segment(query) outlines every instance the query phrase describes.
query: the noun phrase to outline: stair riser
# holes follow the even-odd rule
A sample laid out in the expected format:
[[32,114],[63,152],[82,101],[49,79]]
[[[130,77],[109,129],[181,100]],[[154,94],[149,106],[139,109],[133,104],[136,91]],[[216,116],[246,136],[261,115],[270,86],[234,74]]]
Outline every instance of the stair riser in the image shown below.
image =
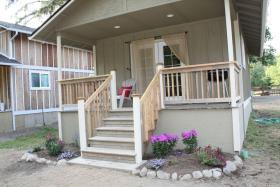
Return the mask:
[[132,111],[130,112],[109,112],[108,116],[111,117],[132,117],[133,116],[133,112]]
[[134,150],[135,146],[134,147],[134,143],[130,142],[129,143],[125,142],[115,142],[99,141],[90,141],[90,146],[98,147],[100,148],[104,148],[121,149],[130,150]]
[[82,157],[88,159],[100,160],[105,161],[103,160],[108,161],[116,162],[129,163],[134,164],[135,162],[135,156],[120,155],[108,154],[99,153],[87,152],[82,152]]
[[133,126],[133,121],[105,121],[103,122],[104,126],[112,126],[110,127],[115,126],[119,126],[124,127]]
[[113,131],[109,130],[111,131],[105,130],[98,130],[96,134],[98,136],[113,137],[120,137],[129,138],[133,138],[134,136],[134,135],[133,131],[115,131],[111,130]]

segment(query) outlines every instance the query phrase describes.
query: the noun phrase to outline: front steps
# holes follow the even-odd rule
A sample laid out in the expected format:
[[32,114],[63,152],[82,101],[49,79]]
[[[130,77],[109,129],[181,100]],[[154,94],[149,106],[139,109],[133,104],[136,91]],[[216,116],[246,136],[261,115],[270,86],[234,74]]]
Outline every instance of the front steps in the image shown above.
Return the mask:
[[139,166],[136,164],[135,155],[134,135],[133,120],[133,113],[131,108],[127,108],[123,109],[119,109],[110,111],[108,117],[103,120],[103,124],[99,127],[96,130],[95,136],[88,138],[89,147],[81,151],[82,156],[78,158],[73,160],[72,163],[81,163],[79,164],[88,163],[92,163],[88,165],[95,165],[99,167],[103,166],[109,168],[120,169],[122,165],[127,170],[132,170]]

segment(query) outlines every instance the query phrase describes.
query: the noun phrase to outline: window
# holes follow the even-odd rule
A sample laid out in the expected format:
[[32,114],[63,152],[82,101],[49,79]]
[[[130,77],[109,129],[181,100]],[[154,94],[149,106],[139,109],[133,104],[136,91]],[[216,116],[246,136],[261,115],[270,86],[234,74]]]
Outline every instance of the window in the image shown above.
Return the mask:
[[41,71],[30,71],[30,89],[33,90],[49,90],[50,88],[50,79],[49,72]]

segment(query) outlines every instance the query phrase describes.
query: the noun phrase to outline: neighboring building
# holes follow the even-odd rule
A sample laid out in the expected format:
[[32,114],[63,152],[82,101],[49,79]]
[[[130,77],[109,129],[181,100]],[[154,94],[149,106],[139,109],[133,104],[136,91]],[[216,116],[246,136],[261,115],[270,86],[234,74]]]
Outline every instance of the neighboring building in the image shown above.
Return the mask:
[[[263,50],[267,4],[266,0],[243,1],[236,0],[157,0],[141,1],[137,0],[95,1],[77,1],[71,0],[64,5],[32,34],[31,38],[53,42],[57,41],[57,47],[62,44],[85,47],[89,50],[96,49],[96,66],[97,76],[90,79],[76,79],[60,81],[60,93],[59,132],[60,138],[67,142],[73,142],[79,132],[82,156],[73,162],[123,169],[130,169],[142,163],[142,153],[150,151],[149,136],[155,133],[175,133],[179,135],[185,130],[196,129],[199,134],[199,146],[211,145],[220,147],[226,152],[232,153],[241,151],[251,111],[251,92],[249,72],[248,55],[261,55]],[[116,89],[123,80],[133,79],[137,82],[133,91],[141,95],[133,95],[133,108],[117,108]],[[62,53],[58,50],[57,58],[60,63]],[[126,165],[117,164],[113,163],[131,163]],[[178,148],[184,147],[180,141]],[[72,108],[78,104],[78,109]],[[72,110],[67,110],[71,104]],[[99,162],[101,160],[114,162]]]
[[[57,49],[55,43],[33,40],[28,38],[34,29],[14,24],[4,22],[0,22],[0,107],[0,121],[0,133],[39,125],[57,123],[58,99],[58,86],[57,82],[58,78],[57,54]],[[62,51],[63,59],[62,68],[62,74],[64,79],[76,78],[81,77],[86,77],[94,73],[94,68],[93,55],[92,51],[68,46],[63,46]]]

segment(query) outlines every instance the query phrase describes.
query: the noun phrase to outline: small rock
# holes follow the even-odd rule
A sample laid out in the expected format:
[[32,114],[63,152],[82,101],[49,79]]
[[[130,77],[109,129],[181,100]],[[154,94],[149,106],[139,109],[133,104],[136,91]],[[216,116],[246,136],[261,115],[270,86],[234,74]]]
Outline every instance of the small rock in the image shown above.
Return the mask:
[[160,179],[166,180],[170,179],[170,173],[168,173],[164,172],[160,170],[158,171],[157,172],[157,177]]
[[148,169],[145,167],[143,167],[140,172],[140,176],[143,177],[145,177],[147,175]]
[[212,171],[210,170],[203,170],[202,172],[203,176],[207,178],[211,178],[212,176]]
[[234,164],[235,164],[237,168],[242,169],[243,165],[243,161],[239,156],[235,155],[234,157],[235,161],[234,159]]
[[172,173],[171,177],[172,181],[177,181],[178,177],[178,175],[175,171],[174,173]]
[[46,164],[47,160],[48,159],[43,158],[39,158],[35,161],[41,164]]
[[189,180],[193,177],[192,176],[191,174],[186,174],[180,178],[180,181],[184,181]]
[[138,176],[140,174],[140,170],[138,169],[136,169],[132,171],[132,175]]
[[37,160],[38,159],[37,155],[29,153],[26,154],[26,159],[24,159],[28,162],[32,162]]
[[63,166],[67,164],[67,160],[63,159],[59,160],[56,164],[58,166]]
[[213,173],[213,177],[216,179],[220,179],[222,175],[222,172],[214,170]]
[[213,172],[214,171],[222,172],[222,169],[220,168],[214,168],[210,170]]
[[227,175],[231,175],[231,173],[237,170],[237,168],[235,164],[231,161],[226,161],[226,165],[223,169],[223,172]]
[[155,171],[151,170],[150,169],[147,173],[147,177],[150,178],[156,178],[157,175]]
[[203,177],[203,173],[202,175],[201,171],[196,171],[192,172],[192,174],[193,178],[198,179],[204,178]]

